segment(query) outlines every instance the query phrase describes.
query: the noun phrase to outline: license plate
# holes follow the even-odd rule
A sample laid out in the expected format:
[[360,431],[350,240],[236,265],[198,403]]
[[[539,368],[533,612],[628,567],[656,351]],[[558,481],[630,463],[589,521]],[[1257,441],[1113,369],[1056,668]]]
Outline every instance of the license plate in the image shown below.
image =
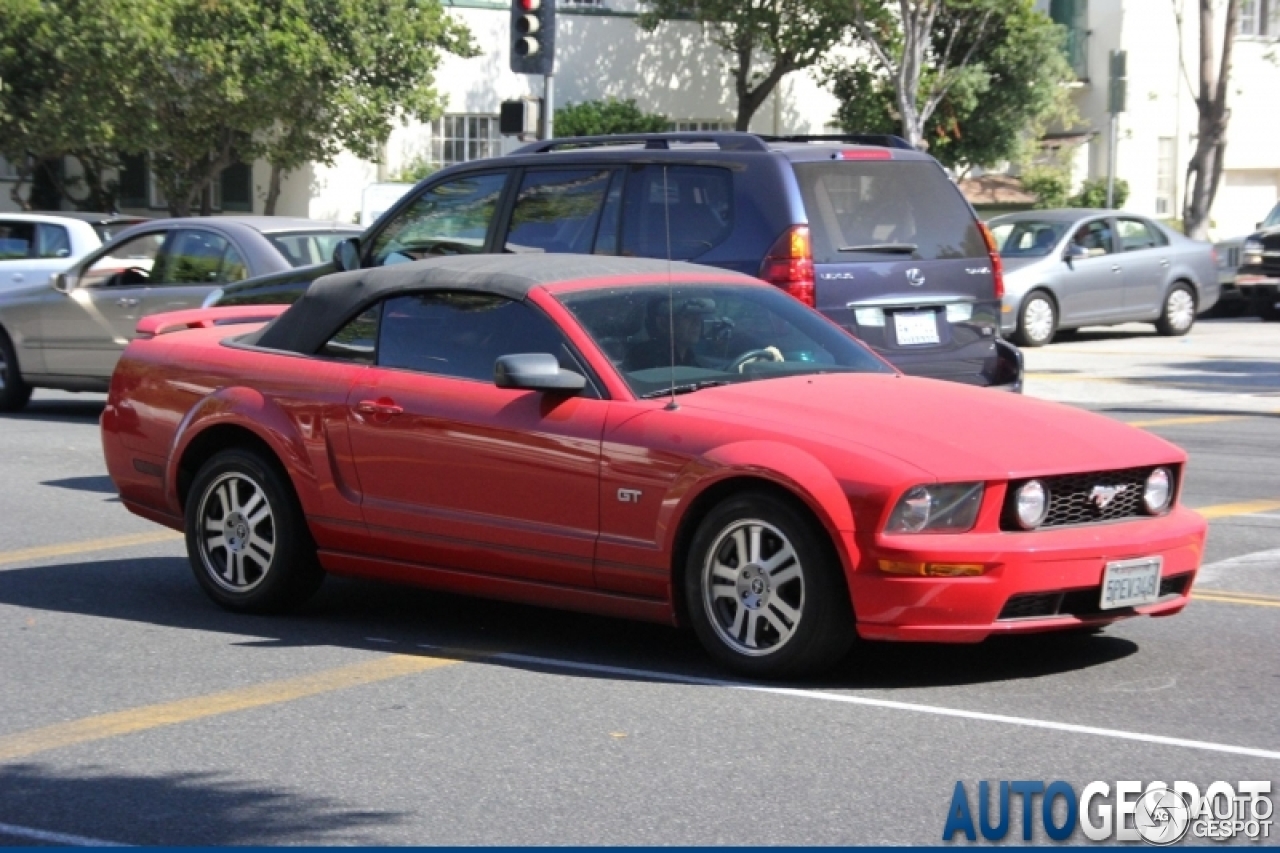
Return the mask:
[[939,343],[939,337],[935,311],[915,311],[913,312],[894,312],[895,331],[898,344],[906,346],[933,344]]
[[1113,562],[1106,564],[1101,590],[1100,608],[1106,610],[1152,603],[1158,600],[1162,562],[1161,556]]

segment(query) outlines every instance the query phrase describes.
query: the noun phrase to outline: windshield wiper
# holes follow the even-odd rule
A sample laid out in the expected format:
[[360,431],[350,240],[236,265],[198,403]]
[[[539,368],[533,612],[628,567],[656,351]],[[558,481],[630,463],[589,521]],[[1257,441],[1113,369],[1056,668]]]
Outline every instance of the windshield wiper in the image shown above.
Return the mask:
[[843,252],[877,252],[910,254],[915,252],[918,248],[917,244],[911,243],[874,243],[840,247],[836,251]]
[[705,380],[700,382],[673,386],[641,394],[641,399],[651,399],[694,392],[705,388],[729,385],[734,383],[727,380]]

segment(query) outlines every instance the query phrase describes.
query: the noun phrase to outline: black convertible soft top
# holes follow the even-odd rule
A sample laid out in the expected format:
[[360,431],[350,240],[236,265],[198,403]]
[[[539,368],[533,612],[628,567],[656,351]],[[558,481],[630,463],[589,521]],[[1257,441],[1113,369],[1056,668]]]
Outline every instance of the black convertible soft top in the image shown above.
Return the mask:
[[242,340],[266,348],[309,354],[318,351],[346,321],[377,300],[402,291],[439,290],[467,290],[494,294],[522,301],[531,289],[550,283],[616,276],[650,276],[656,281],[667,281],[668,270],[675,279],[692,274],[721,276],[726,280],[757,281],[738,273],[681,262],[608,256],[521,253],[517,254],[452,256],[334,274],[317,279],[299,300],[258,333],[257,341]]

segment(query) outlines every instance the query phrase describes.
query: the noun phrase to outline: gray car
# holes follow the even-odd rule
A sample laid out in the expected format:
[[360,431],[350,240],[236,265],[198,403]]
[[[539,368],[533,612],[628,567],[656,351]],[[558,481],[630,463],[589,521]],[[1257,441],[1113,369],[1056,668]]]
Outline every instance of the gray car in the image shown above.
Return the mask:
[[34,387],[82,391],[106,390],[117,360],[134,335],[138,318],[150,314],[200,306],[208,292],[224,284],[329,259],[338,241],[362,233],[362,229],[348,224],[281,217],[245,216],[155,220],[130,228],[47,282],[14,287],[0,293],[0,411],[15,411],[25,406]]
[[1001,329],[1021,346],[1038,347],[1049,343],[1058,331],[1088,326],[1151,321],[1162,335],[1177,336],[1190,332],[1198,313],[1209,310],[1219,299],[1218,273],[1212,245],[1186,237],[1151,219],[1120,211],[1073,209],[1023,212],[994,218],[988,223],[999,245],[1005,271]]

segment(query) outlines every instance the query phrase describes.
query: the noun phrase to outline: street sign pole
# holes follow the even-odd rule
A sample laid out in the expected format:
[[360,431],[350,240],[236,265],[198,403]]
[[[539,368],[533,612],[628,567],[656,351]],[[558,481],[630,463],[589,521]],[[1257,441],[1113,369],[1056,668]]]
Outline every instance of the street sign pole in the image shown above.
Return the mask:
[[554,89],[553,84],[553,74],[549,73],[544,75],[543,102],[540,117],[540,139],[548,140],[553,138]]

